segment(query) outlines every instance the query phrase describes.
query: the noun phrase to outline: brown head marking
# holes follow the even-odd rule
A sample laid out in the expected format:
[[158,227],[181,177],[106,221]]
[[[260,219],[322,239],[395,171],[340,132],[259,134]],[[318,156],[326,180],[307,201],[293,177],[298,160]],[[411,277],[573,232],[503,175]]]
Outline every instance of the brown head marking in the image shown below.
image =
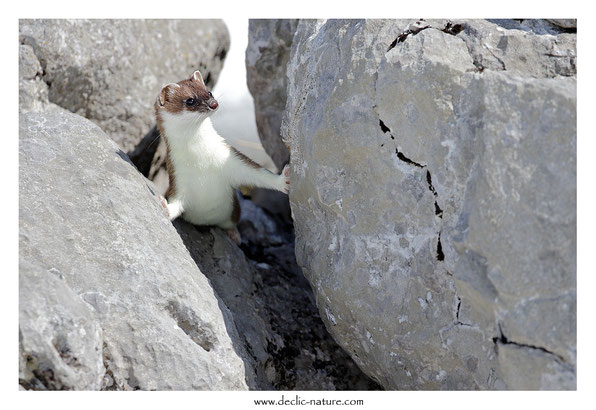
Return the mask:
[[218,108],[218,103],[205,85],[203,78],[199,71],[195,71],[189,79],[183,80],[177,83],[171,83],[163,86],[156,102],[156,111],[163,109],[171,113],[181,113],[187,111],[191,112],[204,113],[213,111]]

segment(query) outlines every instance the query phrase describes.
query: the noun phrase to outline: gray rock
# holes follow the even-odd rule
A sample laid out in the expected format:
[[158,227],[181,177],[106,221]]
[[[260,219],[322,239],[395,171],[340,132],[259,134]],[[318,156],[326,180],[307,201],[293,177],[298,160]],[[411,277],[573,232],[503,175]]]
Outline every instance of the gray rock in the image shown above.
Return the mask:
[[577,27],[577,19],[547,19],[549,22],[560,27],[568,29],[576,29]]
[[27,260],[21,260],[19,284],[19,342],[20,346],[19,365],[19,384],[27,389],[44,390],[97,390],[101,388],[105,369],[103,365],[102,348],[103,344],[101,328],[97,322],[90,307],[67,285],[61,272],[54,268],[46,269],[39,265],[31,263]]
[[[498,25],[507,30],[519,30],[538,35],[558,35],[562,33],[576,33],[575,29],[570,27],[568,28],[563,27],[559,24],[556,24],[552,19],[489,19],[485,21]],[[469,20],[475,23],[481,22],[483,20]]]
[[537,390],[541,389],[556,390],[576,390],[575,373],[573,369],[563,362],[558,360],[554,360],[551,354],[543,352],[539,349],[529,348],[512,344],[499,345],[498,351],[499,353],[499,363],[504,376],[516,390]]
[[513,20],[499,21],[470,20],[460,22],[463,26],[463,32],[456,37],[464,40],[478,70],[488,69],[498,71],[507,71],[509,75],[526,77],[549,78],[560,76],[576,76],[576,34],[563,33],[549,25],[544,27],[547,23],[542,20],[525,20],[520,24]]
[[[541,34],[479,20],[459,21],[301,20],[294,38],[288,69],[287,105],[281,132],[291,149],[291,205],[295,223],[297,259],[314,290],[319,312],[331,334],[367,374],[389,389],[575,389],[576,344],[575,313],[576,155],[575,34]],[[526,27],[540,27],[541,22],[526,22]]]
[[246,52],[247,83],[254,100],[257,128],[263,147],[280,170],[289,161],[289,153],[280,136],[280,129],[283,113],[286,103],[286,95],[287,79],[285,75],[286,65],[289,58],[292,41],[298,23],[297,19],[272,19],[266,20],[250,19],[249,24],[249,40]]
[[40,63],[35,55],[32,47],[28,45],[19,45],[19,112],[38,111],[43,111],[54,107],[49,101],[48,96],[48,86],[42,79],[43,70]]
[[43,71],[41,66],[35,55],[32,47],[25,45],[19,45],[19,78],[26,80],[31,80],[42,75]]
[[260,389],[271,389],[272,387],[265,375],[265,364],[269,356],[265,349],[268,343],[268,336],[272,334],[269,324],[260,317],[257,311],[265,309],[260,298],[253,297],[254,289],[254,270],[240,249],[219,228],[197,227],[180,219],[175,221],[174,225],[192,256],[202,272],[208,272],[208,278],[226,305],[233,313],[234,319],[244,344],[248,347],[252,367],[256,369],[257,383]]
[[20,44],[30,46],[41,65],[42,71],[39,80],[45,83],[50,101],[68,110],[86,117],[98,125],[126,152],[131,151],[150,130],[154,124],[153,104],[162,85],[185,78],[199,68],[210,87],[215,84],[229,46],[229,37],[225,25],[219,20],[138,20],[20,20],[19,34]]
[[239,198],[242,210],[239,228],[243,241],[241,250],[219,228],[197,227],[180,220],[175,221],[174,225],[198,266],[206,274],[217,293],[232,313],[236,326],[250,356],[248,361],[255,370],[257,388],[263,390],[338,390],[355,389],[362,390],[377,389],[376,385],[361,372],[350,358],[330,337],[317,313],[312,292],[295,261],[291,231],[278,220],[274,219],[249,200]]
[[254,373],[240,359],[246,355],[230,314],[190,256],[176,231],[166,217],[152,185],[139,174],[122,151],[96,125],[77,115],[62,110],[43,113],[28,113],[20,116],[20,216],[20,351],[21,355],[20,384],[26,388],[182,390],[242,390],[254,385]]

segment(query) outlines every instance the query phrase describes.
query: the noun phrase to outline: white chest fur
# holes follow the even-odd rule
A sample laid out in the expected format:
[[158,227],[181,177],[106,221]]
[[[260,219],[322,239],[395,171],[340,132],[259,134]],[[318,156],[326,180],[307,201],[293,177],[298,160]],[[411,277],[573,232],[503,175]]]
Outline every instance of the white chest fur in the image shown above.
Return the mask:
[[173,166],[175,189],[168,199],[167,209],[172,220],[182,214],[183,218],[197,225],[217,225],[225,229],[235,228],[232,213],[234,205],[233,189],[242,186],[251,186],[272,189],[287,193],[289,189],[289,170],[286,165],[281,175],[273,174],[230,148],[225,141],[214,129],[208,115],[189,112],[174,114],[162,112],[162,127],[168,142],[170,159]]
[[202,225],[218,225],[225,224],[229,219],[232,212],[234,192],[230,176],[231,172],[241,172],[240,168],[234,171],[234,162],[230,160],[231,152],[224,139],[215,131],[209,118],[205,118],[198,124],[193,120],[198,117],[194,113],[191,119],[183,117],[186,115],[170,115],[166,113],[164,117],[164,129],[167,135],[176,188],[173,197],[168,199],[169,202],[179,202],[183,210],[183,218],[195,224]]

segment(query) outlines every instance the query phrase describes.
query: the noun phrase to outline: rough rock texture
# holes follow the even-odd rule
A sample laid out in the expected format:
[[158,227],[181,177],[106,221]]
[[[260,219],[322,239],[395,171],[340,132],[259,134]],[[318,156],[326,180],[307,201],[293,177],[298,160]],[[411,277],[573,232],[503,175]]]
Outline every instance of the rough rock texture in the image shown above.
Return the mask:
[[150,130],[154,124],[153,104],[162,85],[189,76],[195,69],[201,69],[204,77],[209,85],[215,84],[229,46],[229,37],[225,25],[220,20],[21,20],[19,26],[20,45],[29,45],[40,64],[38,77],[48,88],[49,101],[91,120],[98,125],[126,152],[131,151]]
[[35,55],[33,48],[28,45],[19,45],[19,112],[42,111],[57,107],[53,104],[49,102],[48,93],[48,85],[42,80],[43,70],[39,61]]
[[256,122],[260,139],[265,150],[270,156],[278,168],[282,169],[289,159],[289,151],[280,138],[280,130],[283,112],[286,104],[286,94],[287,80],[285,72],[293,37],[299,21],[295,19],[269,19],[265,20],[251,19],[249,23],[249,40],[246,52],[247,84],[254,99]]
[[571,29],[576,29],[577,27],[577,19],[547,19],[549,22],[562,28]]
[[245,366],[241,357],[247,357],[230,314],[192,259],[176,231],[166,217],[150,183],[141,176],[114,142],[95,125],[82,117],[62,110],[23,114],[20,118],[20,302],[20,385],[28,389],[86,389],[201,390],[244,389],[255,384],[251,366]]
[[257,389],[298,390],[362,390],[379,389],[378,385],[364,375],[351,359],[330,337],[317,313],[311,289],[295,262],[292,230],[281,219],[270,215],[251,201],[240,197],[241,209],[241,220],[238,226],[242,236],[242,249],[238,248],[219,228],[197,227],[179,219],[174,224],[196,263],[209,279],[215,290],[232,313],[236,326],[250,356],[250,364],[257,376]]
[[[474,20],[472,24],[461,25],[463,30],[457,37],[463,39],[477,69],[481,71],[487,69],[494,71],[507,71],[509,76],[516,76],[542,78],[548,78],[560,76],[576,76],[576,34],[560,32],[558,28],[550,25],[542,20],[525,20],[521,23],[509,20],[496,20],[492,21]],[[445,27],[447,23],[443,21],[431,21],[427,23],[439,28]],[[454,22],[452,26],[458,25]]]
[[281,132],[291,147],[292,179],[291,205],[295,222],[297,260],[314,289],[319,310],[328,330],[366,373],[390,389],[575,389],[576,356],[576,124],[575,35],[543,21],[413,21],[351,20],[299,21],[288,65],[288,99]]
[[19,317],[19,341],[21,353],[19,357],[19,385],[27,389],[44,390],[48,389],[55,390],[71,389],[82,390],[100,390],[105,372],[102,354],[103,345],[101,328],[95,319],[91,309],[65,282],[61,273],[54,268],[48,269],[26,260],[20,261],[19,291],[20,306]]

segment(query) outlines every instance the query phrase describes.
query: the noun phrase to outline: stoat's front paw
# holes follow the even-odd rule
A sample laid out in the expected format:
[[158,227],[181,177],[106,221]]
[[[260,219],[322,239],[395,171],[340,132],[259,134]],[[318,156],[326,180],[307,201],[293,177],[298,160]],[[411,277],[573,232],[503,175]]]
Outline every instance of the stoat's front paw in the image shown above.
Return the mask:
[[287,194],[289,193],[290,185],[290,171],[289,164],[283,168],[283,169],[280,175],[280,177],[282,180],[282,191],[286,193]]
[[161,203],[162,207],[163,207],[168,218],[169,220],[170,216],[170,213],[168,208],[168,204],[166,199],[160,195],[158,195],[158,197]]

